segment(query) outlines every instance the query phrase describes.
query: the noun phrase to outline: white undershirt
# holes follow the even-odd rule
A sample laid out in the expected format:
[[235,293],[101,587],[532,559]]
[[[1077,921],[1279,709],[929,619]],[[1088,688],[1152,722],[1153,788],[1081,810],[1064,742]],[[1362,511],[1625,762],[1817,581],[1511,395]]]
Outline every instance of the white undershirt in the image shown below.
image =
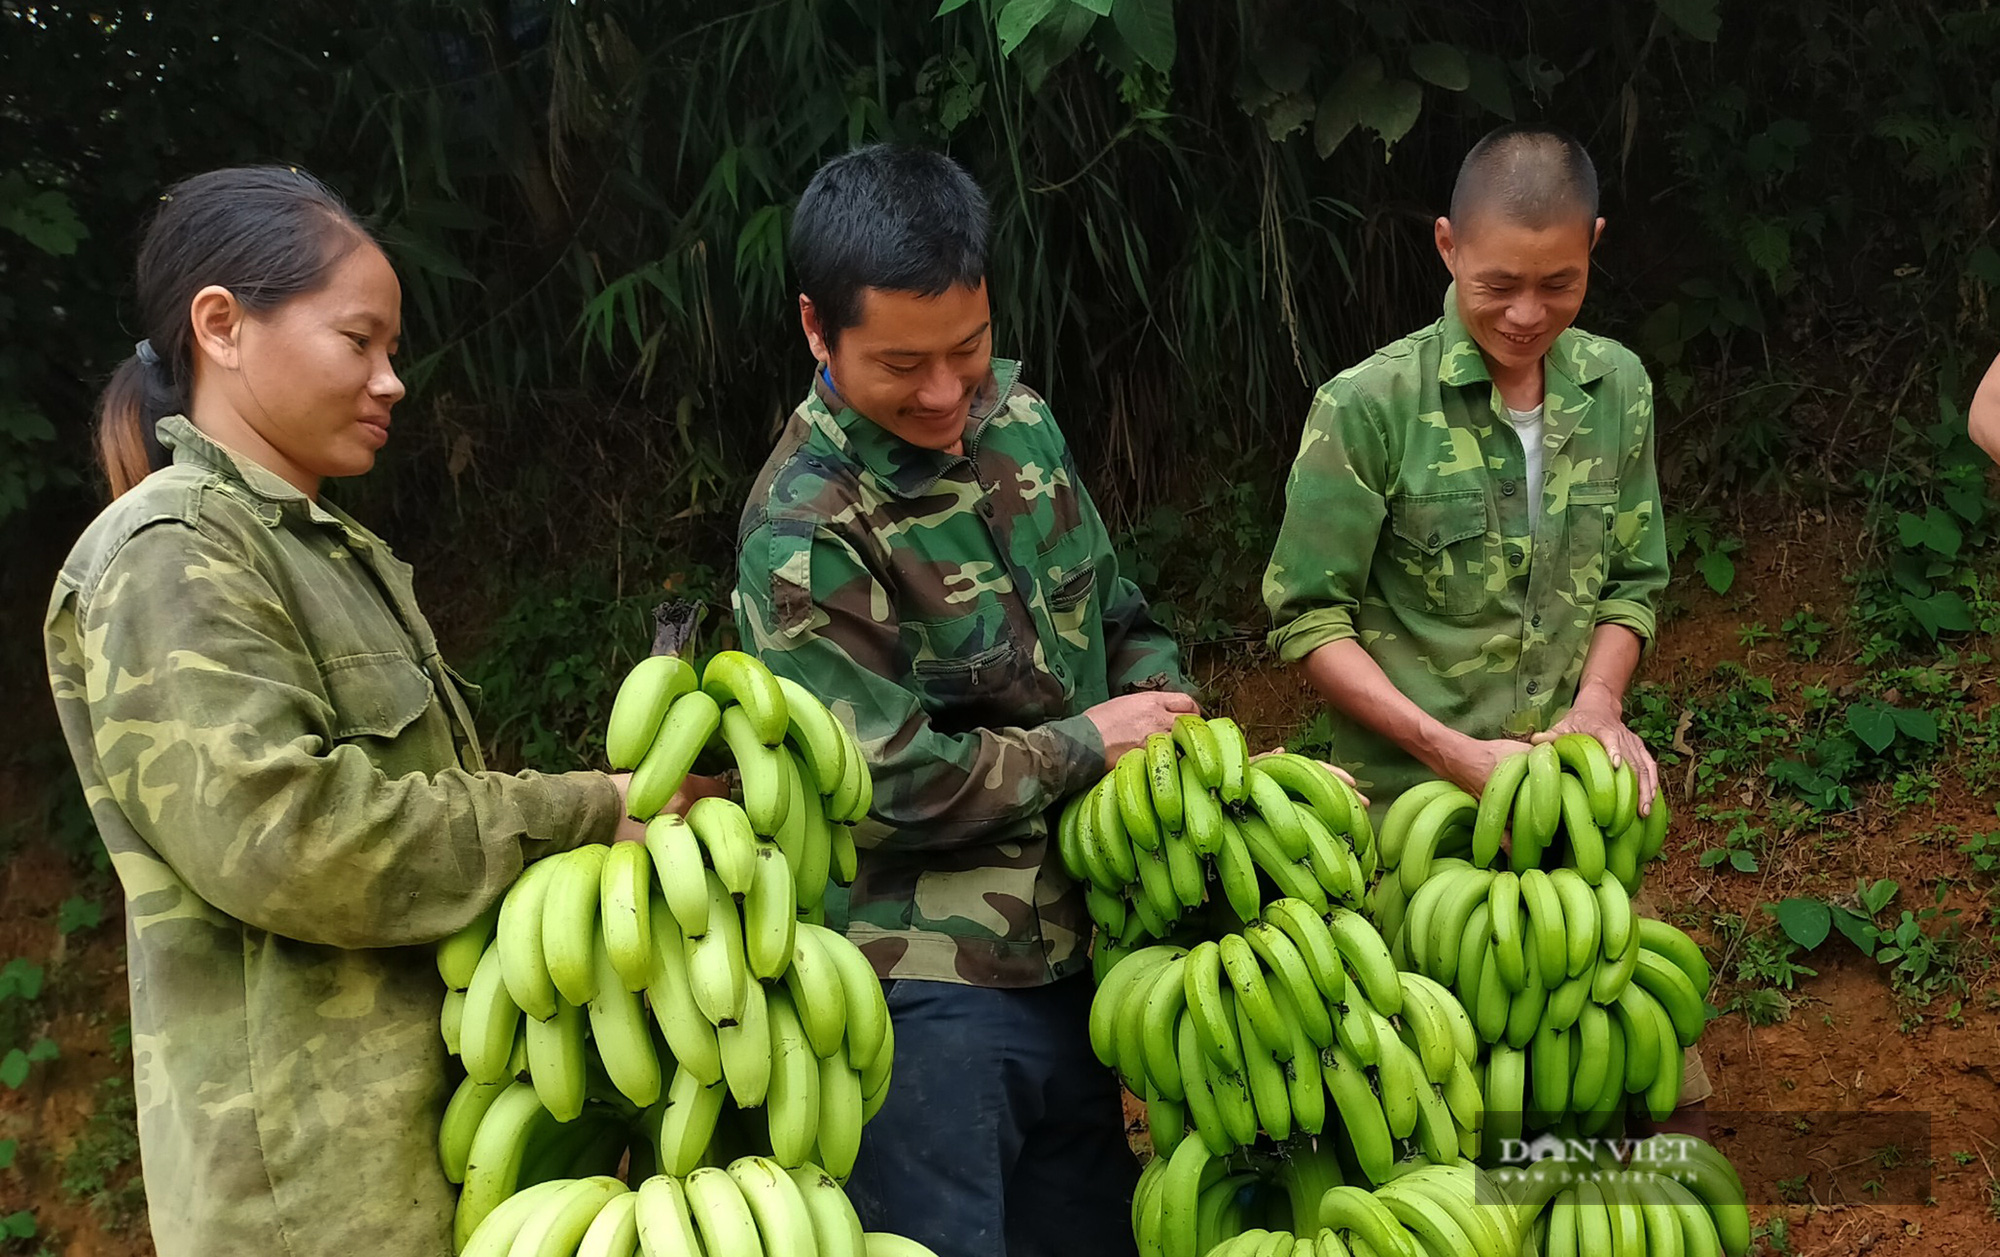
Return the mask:
[[1543,476],[1544,406],[1538,406],[1525,412],[1506,407],[1508,416],[1523,446],[1526,466],[1525,487],[1530,496],[1530,527],[1531,535],[1537,530],[1541,514],[1541,491]]

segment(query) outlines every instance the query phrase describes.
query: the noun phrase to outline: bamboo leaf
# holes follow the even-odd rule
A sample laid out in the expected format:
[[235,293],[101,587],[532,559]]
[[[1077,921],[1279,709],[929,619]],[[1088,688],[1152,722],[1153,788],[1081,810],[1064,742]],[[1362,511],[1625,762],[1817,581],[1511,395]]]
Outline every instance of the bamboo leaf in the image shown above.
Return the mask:
[[1714,42],[1719,34],[1720,20],[1717,0],[1656,0],[1659,10],[1686,33],[1703,42]]

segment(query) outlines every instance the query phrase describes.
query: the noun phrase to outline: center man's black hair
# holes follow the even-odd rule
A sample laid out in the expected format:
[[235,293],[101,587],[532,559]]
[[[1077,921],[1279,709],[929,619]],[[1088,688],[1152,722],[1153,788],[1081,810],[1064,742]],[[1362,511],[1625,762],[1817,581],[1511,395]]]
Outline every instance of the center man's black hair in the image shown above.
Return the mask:
[[858,323],[863,292],[868,288],[936,296],[955,286],[975,287],[985,279],[990,216],[986,197],[965,169],[945,154],[907,146],[875,144],[832,159],[815,174],[802,196],[789,233],[789,252],[802,291],[818,311],[823,337],[832,346],[841,331]]
[[1475,144],[1463,161],[1451,197],[1449,219],[1462,227],[1483,215],[1495,213],[1507,221],[1539,230],[1573,217],[1591,227],[1599,215],[1599,189],[1596,169],[1583,145],[1567,133],[1541,125],[1519,124],[1498,127]]

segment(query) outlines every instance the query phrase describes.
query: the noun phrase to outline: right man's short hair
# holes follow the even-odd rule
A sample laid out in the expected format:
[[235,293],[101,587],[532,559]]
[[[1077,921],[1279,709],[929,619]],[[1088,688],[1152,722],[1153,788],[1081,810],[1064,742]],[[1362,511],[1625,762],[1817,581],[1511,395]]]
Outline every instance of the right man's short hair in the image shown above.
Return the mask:
[[1590,227],[1599,215],[1599,189],[1596,169],[1583,145],[1567,133],[1541,125],[1513,124],[1495,129],[1475,144],[1463,161],[1451,197],[1449,216],[1452,223],[1465,226],[1475,219],[1495,214],[1507,221],[1541,230],[1574,216]]
[[802,292],[817,309],[823,337],[832,345],[841,331],[858,323],[863,292],[869,288],[936,296],[955,286],[975,287],[985,280],[990,214],[984,194],[965,169],[947,155],[925,149],[883,143],[864,147],[830,160],[814,176],[800,199],[789,234],[789,252]]

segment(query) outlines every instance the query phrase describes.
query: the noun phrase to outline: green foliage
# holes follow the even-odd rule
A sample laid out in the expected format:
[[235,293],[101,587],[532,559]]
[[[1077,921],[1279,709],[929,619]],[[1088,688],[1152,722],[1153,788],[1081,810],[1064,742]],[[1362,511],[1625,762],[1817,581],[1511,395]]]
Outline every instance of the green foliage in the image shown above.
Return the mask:
[[24,1085],[34,1064],[54,1059],[60,1054],[53,1040],[44,1035],[32,1035],[36,1022],[33,1005],[41,996],[45,974],[41,966],[17,956],[0,968],[0,1085],[15,1091]]
[[145,1205],[143,1181],[137,1174],[125,1174],[127,1168],[136,1165],[139,1149],[136,1121],[137,1108],[130,1079],[121,1073],[108,1076],[98,1084],[93,1110],[81,1133],[62,1159],[61,1187],[71,1200],[87,1203],[107,1226],[125,1227],[143,1212]]
[[102,922],[103,912],[101,904],[94,899],[81,896],[69,896],[58,906],[57,930],[60,935],[67,936],[80,930],[94,929]]

